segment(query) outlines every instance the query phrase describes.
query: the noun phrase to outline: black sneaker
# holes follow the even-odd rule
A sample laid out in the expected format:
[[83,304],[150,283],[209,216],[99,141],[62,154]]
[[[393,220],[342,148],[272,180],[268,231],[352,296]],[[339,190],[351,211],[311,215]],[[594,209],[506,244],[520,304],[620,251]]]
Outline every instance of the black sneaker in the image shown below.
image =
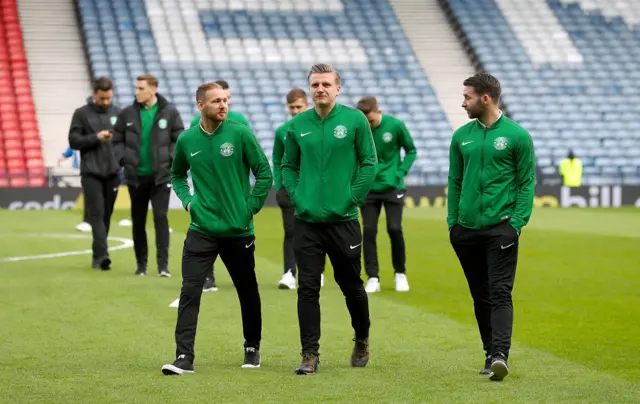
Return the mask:
[[508,365],[507,363],[507,359],[505,355],[501,353],[496,354],[492,355],[490,370],[491,371],[490,376],[490,380],[495,381],[501,381],[508,375],[509,371]]
[[140,265],[138,265],[135,274],[137,276],[146,276],[147,274],[147,270],[146,266]]
[[218,291],[218,289],[216,286],[215,280],[212,278],[207,277],[204,284],[203,289],[204,292],[214,291]]
[[317,372],[319,368],[319,356],[314,354],[308,353],[302,353],[303,358],[301,364],[295,371],[295,374],[300,375],[306,375],[313,374]]
[[171,276],[171,275],[168,269],[162,269],[158,271],[158,276],[161,277],[166,277],[170,278]]
[[101,258],[93,260],[93,266],[92,264],[93,269],[102,270],[110,270],[111,268],[111,262],[110,257],[106,256]]
[[490,366],[491,368],[491,355],[488,355],[486,358],[485,362],[484,367],[479,373],[481,375],[490,375],[491,373]]
[[193,364],[188,360],[184,354],[180,354],[177,358],[172,364],[165,364],[162,368],[162,373],[166,375],[173,375],[194,374],[194,369]]
[[245,347],[244,361],[241,367],[244,368],[260,368],[260,363],[261,359],[259,349],[252,347]]
[[368,339],[359,339],[355,338],[354,341],[355,342],[351,357],[351,363],[352,367],[364,367],[367,365],[370,356],[369,351],[369,344]]

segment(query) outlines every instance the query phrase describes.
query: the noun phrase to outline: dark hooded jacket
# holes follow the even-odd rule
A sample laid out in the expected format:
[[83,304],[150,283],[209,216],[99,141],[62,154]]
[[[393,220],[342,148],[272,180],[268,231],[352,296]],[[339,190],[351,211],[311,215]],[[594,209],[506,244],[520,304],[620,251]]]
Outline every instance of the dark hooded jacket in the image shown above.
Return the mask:
[[87,99],[87,104],[75,110],[71,123],[68,136],[69,144],[72,149],[79,150],[81,155],[80,168],[81,175],[91,175],[101,177],[109,177],[117,174],[119,170],[119,163],[122,153],[122,146],[112,141],[102,143],[96,135],[103,130],[112,130],[121,109],[113,105],[105,109],[97,106],[92,96]]
[[[170,172],[174,154],[175,146],[178,136],[184,131],[184,125],[179,113],[175,106],[167,101],[162,95],[156,93],[158,106],[151,131],[152,165],[156,184],[170,183]],[[122,164],[124,168],[126,184],[137,186],[139,182],[137,172],[140,161],[141,113],[142,105],[135,101],[132,105],[126,107],[121,112],[114,127],[114,142],[123,143],[124,149]]]

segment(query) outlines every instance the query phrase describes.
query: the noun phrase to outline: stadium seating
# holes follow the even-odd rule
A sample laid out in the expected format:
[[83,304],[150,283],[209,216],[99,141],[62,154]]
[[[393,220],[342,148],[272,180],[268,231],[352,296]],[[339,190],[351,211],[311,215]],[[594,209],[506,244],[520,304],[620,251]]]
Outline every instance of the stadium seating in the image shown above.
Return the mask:
[[[640,10],[636,0],[550,0],[546,2],[530,2],[528,11],[522,11],[523,2],[519,0],[451,0],[447,5],[483,69],[501,78],[505,103],[511,116],[529,130],[533,137],[539,162],[545,173],[551,173],[570,148],[584,161],[585,184],[640,184],[640,126],[638,122],[640,104],[631,100],[640,92],[640,33],[639,24]],[[564,41],[562,32],[557,33],[556,40],[542,40],[541,36],[559,23],[572,42]],[[552,60],[548,63],[533,63],[531,55]],[[579,51],[580,58],[573,57],[567,43]],[[536,47],[526,48],[529,38],[535,38]],[[505,15],[518,23],[517,28],[510,24]],[[565,55],[563,64],[558,62],[557,55]]]
[[409,176],[409,184],[440,184],[445,183],[448,166],[448,145],[452,130],[389,3],[385,0],[268,0],[256,1],[232,0],[78,0],[80,19],[93,76],[105,75],[113,77],[117,103],[121,105],[131,103],[134,97],[134,79],[139,74],[147,72],[159,76],[161,92],[177,105],[184,120],[188,122],[196,113],[194,95],[196,87],[203,82],[224,79],[229,81],[233,92],[231,109],[245,113],[267,153],[271,154],[274,130],[287,120],[284,97],[291,87],[306,87],[306,74],[312,63],[327,62],[339,68],[344,80],[341,102],[352,105],[363,95],[379,96],[383,110],[404,120],[414,136],[420,156]]
[[0,0],[0,187],[16,187],[39,186],[45,185],[44,166],[41,149],[41,145],[31,92],[30,82],[17,7],[14,0]]

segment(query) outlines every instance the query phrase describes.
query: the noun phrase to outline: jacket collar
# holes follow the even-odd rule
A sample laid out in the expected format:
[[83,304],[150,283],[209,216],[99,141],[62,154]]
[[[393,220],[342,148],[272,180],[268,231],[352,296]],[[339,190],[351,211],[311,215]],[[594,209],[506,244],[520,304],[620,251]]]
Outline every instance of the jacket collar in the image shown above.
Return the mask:
[[[499,127],[499,126],[503,120],[504,116],[502,110],[499,110],[500,113],[498,119],[487,129],[493,129]],[[488,128],[478,119],[475,120],[484,128]]]
[[[162,95],[159,93],[157,93],[156,96],[157,97],[157,101],[158,111],[162,109],[169,103],[167,99]],[[136,99],[134,98],[133,106],[139,109],[143,108],[142,104],[138,103]]]
[[342,108],[342,104],[336,103],[326,118],[321,118],[318,114],[314,107],[313,109],[313,113],[317,119],[330,119],[337,115]]

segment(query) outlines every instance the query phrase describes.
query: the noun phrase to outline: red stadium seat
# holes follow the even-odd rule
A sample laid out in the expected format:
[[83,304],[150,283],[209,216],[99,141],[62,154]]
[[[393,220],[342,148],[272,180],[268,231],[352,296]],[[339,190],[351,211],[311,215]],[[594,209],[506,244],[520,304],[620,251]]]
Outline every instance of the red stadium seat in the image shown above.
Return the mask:
[[28,187],[28,182],[27,178],[21,177],[16,177],[12,176],[10,180],[11,187],[16,188],[24,188]]
[[8,139],[4,141],[4,149],[7,150],[18,149],[22,149],[23,147],[22,143],[20,140],[16,139]]
[[8,160],[7,161],[7,167],[9,171],[22,171],[24,172],[26,168],[25,165],[23,158],[12,158],[11,156],[7,155]]
[[30,159],[26,161],[26,166],[29,170],[34,169],[42,169],[44,166],[44,164],[42,160],[40,159]]
[[41,146],[39,141],[35,139],[23,139],[23,145],[25,150],[40,150]]
[[42,159],[42,153],[40,149],[40,145],[38,145],[38,149],[32,148],[34,149],[25,149],[25,158],[30,159]]
[[40,138],[38,133],[37,130],[32,130],[34,129],[28,130],[24,130],[23,128],[22,134],[22,138],[26,140],[28,139],[31,140],[35,139],[36,140],[40,143]]
[[37,122],[34,120],[30,120],[32,121],[24,121],[21,126],[22,130],[36,130],[38,129]]
[[4,120],[0,123],[0,127],[1,127],[3,131],[8,131],[15,130],[19,129],[19,124],[16,118],[15,120],[12,119],[7,119],[9,120]]
[[22,149],[22,148],[18,149],[5,149],[5,158],[10,159],[8,162],[8,166],[13,161],[15,165],[19,160],[19,164],[24,165],[24,153]]
[[0,187],[12,186],[17,187],[35,187],[46,186],[45,168],[42,156],[42,147],[33,100],[27,59],[23,39],[17,5],[15,0],[0,0]]
[[15,129],[13,130],[7,130],[3,132],[3,136],[5,140],[10,139],[21,139],[21,136],[19,131]]
[[29,186],[32,187],[44,187],[48,185],[46,181],[46,178],[41,176],[37,176],[39,177],[33,177],[29,178]]

